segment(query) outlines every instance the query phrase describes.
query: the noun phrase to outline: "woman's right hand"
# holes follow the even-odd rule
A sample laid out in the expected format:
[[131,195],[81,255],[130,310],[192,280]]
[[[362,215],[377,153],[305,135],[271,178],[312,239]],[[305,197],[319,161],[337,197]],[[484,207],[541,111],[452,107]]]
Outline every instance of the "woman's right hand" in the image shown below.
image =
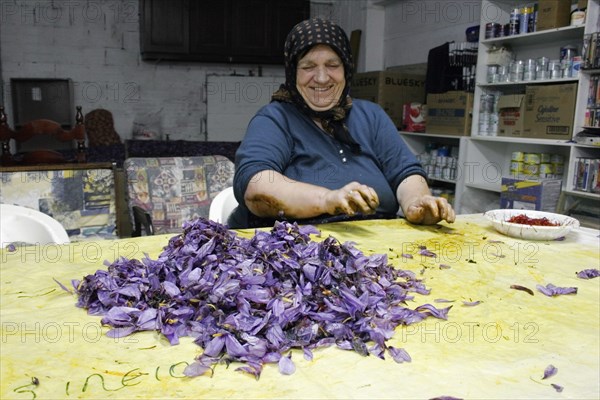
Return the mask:
[[377,194],[374,189],[366,185],[361,184],[357,182],[352,182],[339,189],[335,190],[330,190],[325,196],[325,208],[327,212],[332,215],[346,214],[352,216],[358,213],[366,214],[370,214],[374,213],[379,204],[379,200]]

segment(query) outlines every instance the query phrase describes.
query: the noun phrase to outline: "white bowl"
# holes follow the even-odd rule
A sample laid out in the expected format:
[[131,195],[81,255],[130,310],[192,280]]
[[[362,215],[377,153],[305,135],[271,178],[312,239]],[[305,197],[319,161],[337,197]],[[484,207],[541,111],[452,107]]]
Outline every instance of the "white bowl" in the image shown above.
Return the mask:
[[[484,215],[492,224],[497,231],[508,236],[529,240],[554,240],[565,236],[573,229],[579,228],[580,224],[578,220],[569,216],[541,211],[514,209],[498,209],[485,212]],[[507,222],[511,217],[523,214],[530,218],[541,218],[545,217],[552,222],[560,224],[556,226],[537,226]]]

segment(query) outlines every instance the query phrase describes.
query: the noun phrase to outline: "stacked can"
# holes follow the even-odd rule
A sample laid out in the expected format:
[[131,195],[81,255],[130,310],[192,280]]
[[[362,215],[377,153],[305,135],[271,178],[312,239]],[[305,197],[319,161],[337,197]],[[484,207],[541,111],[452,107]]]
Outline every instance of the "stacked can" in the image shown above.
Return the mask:
[[560,50],[560,60],[562,73],[562,77],[569,78],[573,76],[573,63],[574,59],[577,55],[577,47],[570,45],[566,45],[568,46],[563,46]]
[[532,81],[536,79],[536,77],[537,61],[534,59],[528,59],[524,62],[523,77],[523,81]]
[[562,176],[564,172],[564,158],[562,155],[558,154],[551,154],[550,159],[550,164],[552,168],[554,177],[562,177]]
[[541,57],[537,59],[536,66],[536,78],[537,80],[541,80],[550,79],[549,63],[549,59],[546,57]]
[[523,173],[529,177],[534,178],[538,178],[540,173],[541,155],[538,153],[525,153],[524,158],[524,162]]
[[540,157],[539,178],[553,178],[554,176],[554,169],[551,163],[551,159],[552,155],[548,153],[542,153],[541,152]]
[[479,134],[483,136],[496,136],[497,134],[499,117],[498,112],[498,98],[495,94],[485,93],[481,95],[480,100],[479,125],[478,126]]
[[457,157],[450,153],[454,152],[454,147],[450,150],[446,147],[441,147],[437,149],[433,149],[428,152],[425,152],[417,156],[418,159],[430,178],[448,180],[456,180],[457,164]]
[[511,162],[511,166],[510,171],[511,175],[515,176],[516,177],[523,174],[524,168],[524,153],[519,151],[512,153]]

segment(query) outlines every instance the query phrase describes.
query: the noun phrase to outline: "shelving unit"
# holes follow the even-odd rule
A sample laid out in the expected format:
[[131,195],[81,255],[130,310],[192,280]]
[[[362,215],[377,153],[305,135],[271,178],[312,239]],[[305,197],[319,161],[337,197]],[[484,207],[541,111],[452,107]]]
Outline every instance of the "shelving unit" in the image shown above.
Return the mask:
[[[466,137],[462,136],[454,136],[445,134],[423,133],[400,131],[401,135],[413,153],[417,155],[423,154],[432,143],[458,148],[457,166],[463,165],[464,162],[462,149],[464,149]],[[460,194],[457,188],[457,183],[460,178],[460,166],[455,179],[447,179],[429,176],[430,186],[439,186],[451,189],[455,192],[453,204],[456,206],[460,200]]]
[[[493,46],[509,45],[517,59],[547,57],[551,59],[559,59],[560,48],[566,45],[577,45],[580,51],[584,34],[599,31],[600,0],[588,0],[586,22],[584,26],[571,26],[499,38],[484,39],[482,33],[478,48],[477,83],[475,88],[471,136],[461,139],[461,165],[464,171],[457,179],[456,187],[457,197],[455,207],[459,213],[469,213],[480,212],[499,207],[499,195],[502,175],[509,176],[511,156],[514,151],[560,154],[565,160],[562,182],[562,198],[559,205],[563,211],[568,209],[571,203],[577,202],[581,199],[596,201],[600,200],[600,194],[573,190],[573,180],[576,157],[589,157],[600,158],[600,147],[574,143],[573,139],[575,134],[583,130],[587,98],[591,71],[584,71],[574,78],[549,79],[520,82],[487,83],[488,50]],[[525,85],[540,85],[576,82],[578,86],[572,134],[567,140],[561,140],[484,136],[479,135],[479,112],[481,105],[481,95],[494,91],[498,91],[507,94],[525,93]],[[488,22],[508,21],[511,10],[516,7],[515,2],[506,0],[483,0],[482,5],[481,22],[482,32]]]

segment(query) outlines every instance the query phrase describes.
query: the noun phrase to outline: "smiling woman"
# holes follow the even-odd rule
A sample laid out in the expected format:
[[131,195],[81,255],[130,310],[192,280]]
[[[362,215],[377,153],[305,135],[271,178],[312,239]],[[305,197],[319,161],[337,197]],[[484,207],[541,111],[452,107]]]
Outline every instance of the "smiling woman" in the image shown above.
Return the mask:
[[337,220],[375,218],[396,218],[400,209],[410,222],[432,224],[442,221],[453,222],[455,217],[453,209],[445,199],[432,197],[425,179],[425,171],[403,141],[390,118],[380,106],[369,101],[352,99],[349,94],[354,64],[347,35],[339,26],[329,21],[316,18],[298,23],[288,34],[284,48],[284,55],[286,80],[272,96],[272,102],[259,110],[249,123],[245,137],[236,154],[236,172],[234,180],[234,192],[239,205],[227,222],[231,228],[270,226],[277,219],[309,224],[329,222]]
[[344,69],[341,59],[329,46],[323,45],[317,45],[309,50],[298,62],[297,83],[297,88],[305,102],[314,110],[319,111],[325,111],[330,109],[335,106],[345,86]]

